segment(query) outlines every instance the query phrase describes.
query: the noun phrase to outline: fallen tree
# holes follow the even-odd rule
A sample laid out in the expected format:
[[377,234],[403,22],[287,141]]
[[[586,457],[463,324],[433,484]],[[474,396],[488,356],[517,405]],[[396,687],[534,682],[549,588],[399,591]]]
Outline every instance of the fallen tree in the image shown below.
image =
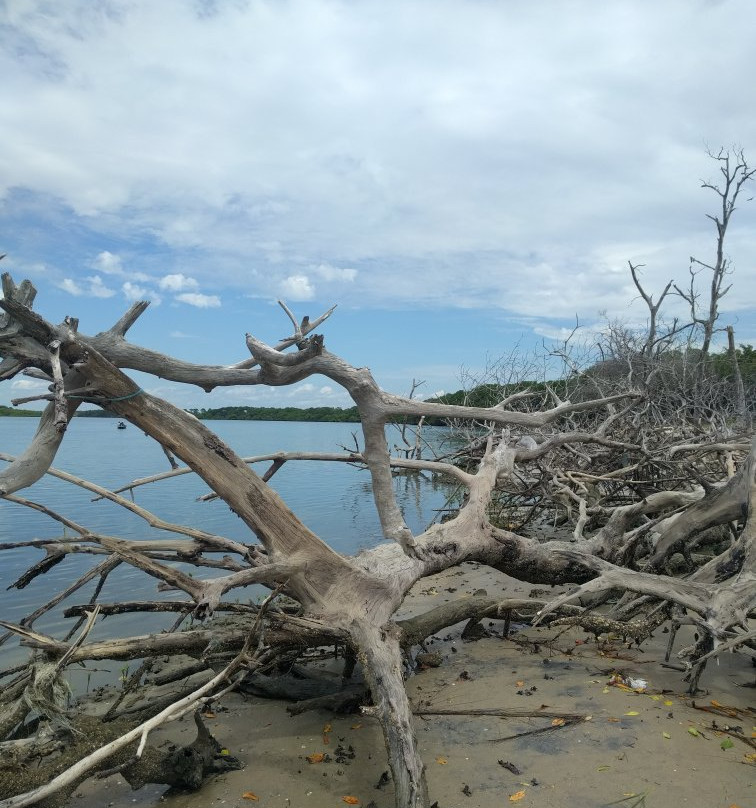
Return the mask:
[[[0,771],[0,808],[19,808],[68,792],[92,772],[120,770],[137,784],[156,780],[196,787],[204,774],[219,770],[217,750],[198,717],[198,740],[178,759],[193,761],[185,772],[146,744],[152,728],[219,698],[222,693],[288,667],[309,650],[336,645],[345,648],[344,693],[329,705],[360,702],[381,723],[398,808],[429,808],[430,799],[404,684],[405,663],[427,636],[461,620],[506,615],[524,604],[480,596],[400,622],[395,615],[409,589],[420,579],[464,562],[476,561],[532,583],[578,585],[565,596],[538,605],[537,619],[573,622],[593,632],[616,631],[640,640],[667,619],[698,626],[700,642],[687,652],[693,691],[706,662],[722,651],[755,647],[756,635],[748,622],[756,607],[756,446],[747,430],[740,395],[733,418],[722,412],[703,428],[700,413],[709,404],[701,371],[692,376],[698,398],[692,415],[681,405],[673,415],[668,388],[660,400],[658,390],[679,324],[663,330],[657,302],[644,292],[635,266],[630,269],[654,324],[631,355],[613,357],[627,366],[623,375],[572,373],[561,383],[516,390],[488,407],[427,402],[384,392],[366,368],[355,368],[326,350],[324,337],[313,333],[333,310],[312,321],[293,318],[293,336],[274,347],[247,334],[248,358],[232,366],[195,365],[128,343],[125,334],[147,307],[137,303],[108,331],[87,337],[72,317],[55,326],[33,311],[34,287],[3,275],[0,380],[25,372],[50,380],[49,401],[32,444],[0,473],[0,492],[6,500],[42,510],[76,536],[28,543],[45,553],[14,585],[19,588],[73,554],[90,553],[100,560],[91,570],[18,624],[0,623],[33,651],[28,664],[8,673],[0,700],[0,752],[13,766]],[[277,469],[304,456],[278,452],[264,479],[197,418],[140,388],[124,371],[131,369],[210,390],[224,385],[288,385],[320,373],[347,390],[361,416],[362,447],[318,459],[365,466],[386,544],[346,557],[308,529],[266,482]],[[72,414],[85,400],[138,427],[186,465],[128,485],[129,489],[189,471],[199,475],[250,529],[250,542],[227,539],[193,527],[168,523],[117,493],[56,470],[52,464]],[[17,495],[46,474],[54,474],[128,509],[171,536],[164,540],[128,541],[90,530],[72,518]],[[104,659],[144,661],[123,687],[142,696],[128,711],[118,700],[102,718],[108,731],[86,730],[96,749],[75,743],[81,716],[66,714],[63,678],[67,665]],[[396,502],[392,474],[396,469],[443,474],[466,492],[459,508],[441,523],[413,536]],[[441,418],[472,426],[467,446],[446,458],[391,457],[385,425],[405,419]],[[89,643],[88,633],[100,615],[168,610],[178,614],[171,632]],[[104,581],[125,564],[184,594],[176,601],[105,603],[99,597]],[[94,579],[100,582],[91,601],[69,607],[66,615],[77,620],[78,638],[63,641],[34,630],[35,619]],[[234,604],[229,596],[249,584],[263,584],[272,594],[261,606]],[[167,654],[185,660],[173,677],[150,677],[151,660]],[[185,574],[178,566],[185,562],[223,572],[207,578]],[[18,764],[32,758],[50,761],[32,771]],[[365,686],[348,685],[357,664]],[[179,629],[188,616],[201,624],[188,632]],[[706,557],[693,553],[705,542],[711,547]]]

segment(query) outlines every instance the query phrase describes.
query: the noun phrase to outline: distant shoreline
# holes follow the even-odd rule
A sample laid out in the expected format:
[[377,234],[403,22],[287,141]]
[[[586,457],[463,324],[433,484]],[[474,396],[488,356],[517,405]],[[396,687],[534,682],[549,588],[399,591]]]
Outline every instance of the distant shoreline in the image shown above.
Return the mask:
[[[359,423],[360,417],[357,408],[314,407],[310,408],[282,407],[244,407],[226,407],[211,409],[188,409],[187,412],[202,420],[282,421],[340,423]],[[40,418],[42,411],[20,409],[0,405],[0,416],[15,417],[33,417]],[[122,417],[103,410],[78,411],[74,417],[119,419]]]

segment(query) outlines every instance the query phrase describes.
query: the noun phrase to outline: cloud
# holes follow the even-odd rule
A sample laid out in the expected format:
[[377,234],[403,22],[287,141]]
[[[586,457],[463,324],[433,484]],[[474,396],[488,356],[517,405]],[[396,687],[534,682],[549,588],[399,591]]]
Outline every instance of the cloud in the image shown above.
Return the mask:
[[120,275],[123,274],[122,262],[120,257],[108,251],[101,251],[92,262],[92,266],[103,273]]
[[340,268],[327,264],[320,264],[311,268],[313,273],[317,274],[321,278],[326,281],[340,281],[353,282],[357,276],[357,270],[350,268]]
[[159,280],[158,284],[161,289],[172,292],[179,292],[183,290],[198,288],[198,283],[194,278],[188,277],[180,273],[175,274],[169,274],[164,276]]
[[[310,300],[325,289],[343,306],[390,309],[497,310],[507,317],[551,328],[555,319],[626,315],[636,294],[628,283],[626,260],[645,262],[648,290],[659,290],[671,276],[685,283],[689,254],[708,260],[715,235],[703,215],[714,210],[716,199],[697,184],[717,171],[704,155],[704,145],[741,143],[756,160],[756,118],[743,100],[756,67],[752,36],[756,13],[752,0],[639,2],[633,0],[520,3],[378,0],[350,3],[316,0],[305,3],[203,3],[213,14],[199,14],[196,2],[124,3],[104,0],[93,14],[89,0],[61,3],[9,3],[0,60],[0,120],[0,207],[16,216],[18,258],[29,265],[44,259],[46,280],[79,297],[98,295],[84,275],[54,269],[61,255],[93,256],[93,270],[169,294],[195,294],[189,305],[219,305],[219,295]],[[734,216],[727,247],[735,265],[735,287],[720,310],[754,318],[756,239],[745,204]],[[710,49],[712,31],[728,31],[727,48]],[[191,266],[192,278],[172,269]]]
[[304,301],[313,299],[315,295],[315,289],[306,275],[292,275],[284,279],[279,286],[279,294],[283,297],[295,301]]
[[47,390],[50,383],[42,380],[30,379],[14,379],[11,384],[11,387],[16,390],[23,391],[34,391],[34,392]]
[[175,300],[179,301],[198,308],[216,308],[221,306],[221,301],[219,297],[215,295],[208,295],[200,293],[185,292],[176,296]]
[[82,282],[77,282],[70,278],[65,278],[62,282],[58,284],[61,289],[75,296],[99,298],[110,298],[116,294],[115,290],[106,287],[99,276],[89,276],[84,278]]
[[162,301],[161,297],[153,291],[143,286],[128,281],[123,283],[122,288],[122,292],[128,301],[133,302],[144,300],[149,300],[155,305],[159,305]]

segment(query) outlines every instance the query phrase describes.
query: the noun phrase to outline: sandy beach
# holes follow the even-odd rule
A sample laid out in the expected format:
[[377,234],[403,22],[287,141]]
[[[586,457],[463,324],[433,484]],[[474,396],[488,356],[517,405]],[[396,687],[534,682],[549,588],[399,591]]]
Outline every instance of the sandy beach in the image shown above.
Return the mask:
[[[756,716],[753,685],[756,672],[748,655],[728,655],[705,671],[701,686],[706,692],[693,700],[686,696],[681,672],[661,667],[668,635],[662,629],[638,650],[612,638],[599,643],[580,629],[520,627],[505,640],[502,621],[483,621],[489,636],[470,642],[461,640],[462,624],[438,634],[427,647],[441,656],[441,664],[421,671],[407,681],[408,696],[419,712],[456,711],[460,714],[417,715],[415,728],[425,761],[431,797],[442,808],[488,808],[513,804],[543,808],[619,806],[690,806],[694,808],[748,808],[756,803]],[[70,803],[75,807],[248,808],[337,808],[346,804],[392,808],[393,798],[380,728],[372,717],[318,711],[290,717],[285,702],[233,694],[224,698],[206,722],[220,742],[244,763],[244,769],[208,780],[198,793],[165,794],[165,786],[148,786],[135,793],[118,775],[82,785]],[[534,588],[474,563],[422,580],[405,600],[402,616],[485,589],[489,595],[528,597]],[[151,737],[156,744],[189,743],[196,731],[189,717],[160,730]],[[520,717],[472,714],[476,709],[518,712]],[[624,682],[645,683],[637,692]],[[553,589],[539,595],[547,598],[560,590]]]

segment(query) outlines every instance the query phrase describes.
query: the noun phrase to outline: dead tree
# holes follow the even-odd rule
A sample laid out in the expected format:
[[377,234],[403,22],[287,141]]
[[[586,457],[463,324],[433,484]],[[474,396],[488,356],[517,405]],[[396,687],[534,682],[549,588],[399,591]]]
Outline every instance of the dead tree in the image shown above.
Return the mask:
[[[127,762],[141,759],[150,728],[237,684],[244,672],[265,670],[279,655],[335,643],[346,645],[361,664],[372,701],[370,712],[381,722],[399,808],[428,808],[430,801],[403,679],[403,655],[414,641],[458,620],[457,611],[438,609],[411,627],[397,623],[394,616],[409,588],[421,578],[466,561],[479,561],[527,582],[581,584],[575,595],[619,588],[665,604],[678,622],[693,620],[714,643],[728,648],[754,642],[745,621],[756,605],[753,508],[756,450],[742,440],[729,448],[731,476],[722,465],[717,480],[683,478],[649,493],[635,485],[631,471],[650,457],[671,465],[673,450],[686,457],[675,434],[639,434],[638,421],[645,397],[633,389],[563,401],[556,388],[538,395],[539,409],[520,391],[489,407],[469,407],[419,401],[381,391],[367,369],[355,368],[329,352],[308,321],[296,324],[292,338],[274,348],[247,334],[250,358],[231,366],[193,365],[126,342],[126,332],[147,307],[137,303],[109,330],[91,337],[80,333],[74,318],[55,326],[33,311],[34,288],[3,275],[0,378],[7,379],[24,370],[50,379],[49,402],[30,448],[0,473],[0,490],[5,498],[39,508],[16,494],[53,469],[52,463],[69,419],[81,401],[92,402],[140,428],[201,478],[243,520],[256,540],[237,542],[193,528],[167,524],[120,495],[81,480],[70,480],[131,509],[154,525],[182,536],[178,539],[132,542],[92,532],[69,516],[46,511],[77,534],[76,539],[38,544],[46,558],[28,571],[27,578],[40,574],[70,553],[93,552],[104,558],[90,574],[103,580],[119,565],[128,564],[182,592],[186,598],[167,607],[200,620],[236,610],[235,620],[193,630],[88,643],[86,625],[74,642],[55,639],[33,629],[36,613],[19,625],[2,624],[35,651],[29,666],[17,674],[0,699],[0,728],[14,756],[54,748],[68,729],[55,690],[66,665],[85,660],[142,658],[156,655],[226,651],[229,665],[188,693],[180,694],[128,731],[15,797],[4,793],[1,808],[21,808],[75,783],[141,738]],[[144,391],[125,374],[129,368],[210,390],[222,385],[291,385],[317,372],[347,389],[361,415],[364,447],[339,459],[367,467],[384,537],[393,541],[351,557],[339,554],[305,526],[272,489],[237,454],[193,416]],[[464,468],[451,462],[390,457],[384,427],[409,417],[456,419],[479,423],[484,430]],[[413,536],[394,497],[391,474],[394,467],[444,473],[467,490],[464,504],[451,519]],[[580,515],[572,538],[550,539],[537,530],[522,536],[496,522],[489,508],[493,493],[509,485],[528,485],[550,504],[567,495]],[[733,524],[737,540],[684,582],[663,573],[673,552],[688,553],[704,531]],[[228,592],[258,582],[296,602],[298,611],[233,608]],[[171,562],[190,559],[200,567],[214,564],[204,553],[223,551],[226,575],[205,579],[184,574]],[[74,617],[148,608],[158,605],[91,603],[68,612]],[[611,622],[650,612],[636,602],[615,607],[605,618]],[[563,605],[558,600],[542,609],[543,618]],[[715,650],[703,650],[694,661],[699,667]],[[587,624],[592,616],[573,613],[572,617]],[[712,469],[698,463],[701,475]]]

